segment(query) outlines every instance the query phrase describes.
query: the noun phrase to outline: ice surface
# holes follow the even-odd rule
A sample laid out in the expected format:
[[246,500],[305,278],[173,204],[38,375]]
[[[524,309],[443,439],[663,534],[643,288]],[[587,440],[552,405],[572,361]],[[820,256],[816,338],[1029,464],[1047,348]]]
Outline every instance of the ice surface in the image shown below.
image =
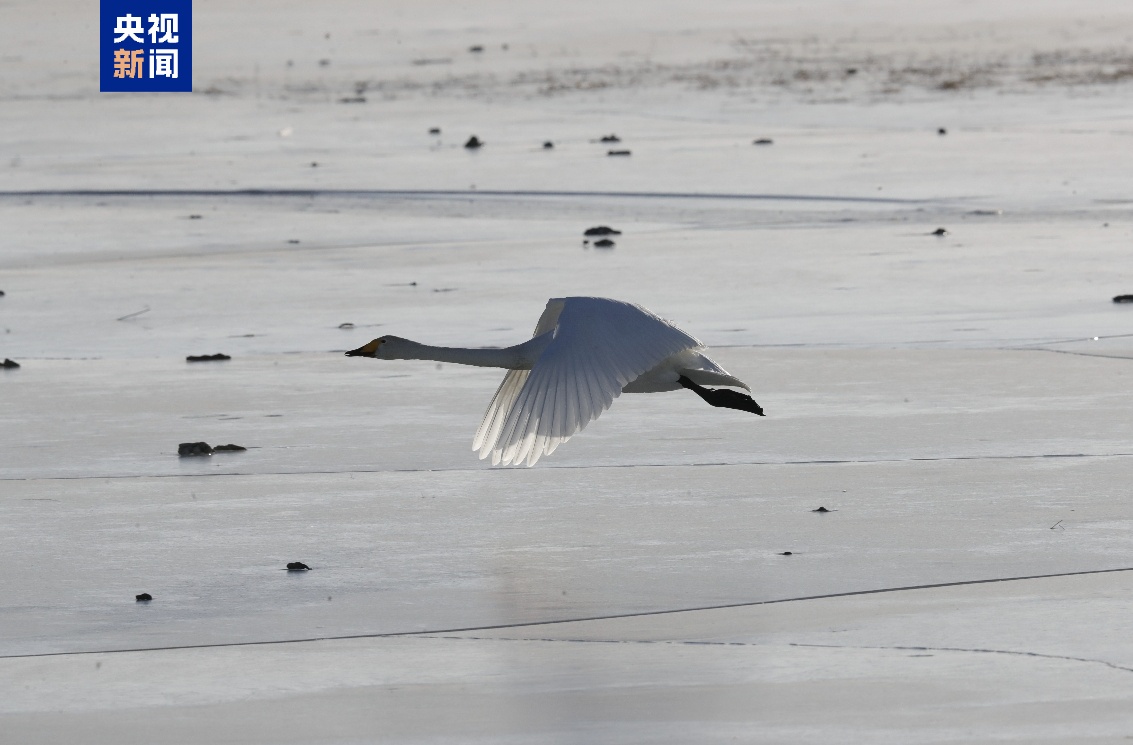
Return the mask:
[[[197,2],[193,95],[96,94],[94,15],[80,3],[15,3],[0,8],[0,350],[23,367],[0,372],[0,741],[124,743],[590,742],[1123,742],[1133,730],[1133,652],[1125,629],[1133,595],[1129,468],[1133,460],[1133,309],[1110,299],[1132,291],[1129,10],[1128,2],[844,2],[360,4]],[[503,346],[527,339],[549,296],[603,295],[642,303],[708,343],[715,360],[749,383],[767,418],[709,408],[691,394],[628,396],[534,469],[495,469],[476,459],[470,440],[503,372],[430,363],[346,359],[341,353],[385,332],[444,345]],[[622,229],[613,251],[582,245],[582,230],[603,223]],[[249,450],[179,459],[177,444],[202,440]],[[597,138],[614,131],[633,156],[609,159]],[[220,352],[231,361],[188,364],[185,356]],[[460,146],[474,133],[487,144],[475,153]]]

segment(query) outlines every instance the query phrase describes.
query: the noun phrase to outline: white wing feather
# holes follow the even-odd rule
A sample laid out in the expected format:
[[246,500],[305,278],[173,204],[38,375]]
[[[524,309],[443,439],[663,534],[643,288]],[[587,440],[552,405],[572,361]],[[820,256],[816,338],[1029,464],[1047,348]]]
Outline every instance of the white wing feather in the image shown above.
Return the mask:
[[581,297],[551,300],[540,319],[535,336],[554,330],[554,335],[531,370],[509,370],[487,410],[473,443],[482,459],[491,453],[493,463],[533,465],[543,454],[548,454],[599,416],[610,406],[626,385],[679,351],[702,348],[701,342],[638,305],[605,299]]
[[[491,452],[493,456],[493,465],[499,465],[501,453],[498,449],[493,451],[505,419],[528,378],[530,370],[509,370],[490,403],[480,426],[474,438],[473,449],[478,450],[481,460]],[[554,329],[564,304],[564,300],[552,299],[548,303],[537,324],[532,338],[537,337]]]

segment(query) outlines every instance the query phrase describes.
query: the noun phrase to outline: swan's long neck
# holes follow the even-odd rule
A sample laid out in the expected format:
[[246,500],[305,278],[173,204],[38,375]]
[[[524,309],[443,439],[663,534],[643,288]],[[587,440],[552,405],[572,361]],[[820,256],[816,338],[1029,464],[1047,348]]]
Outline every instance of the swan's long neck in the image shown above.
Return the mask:
[[524,343],[506,348],[465,348],[434,346],[403,340],[397,351],[397,358],[426,360],[465,365],[514,369],[530,369],[549,340],[552,334],[548,333]]

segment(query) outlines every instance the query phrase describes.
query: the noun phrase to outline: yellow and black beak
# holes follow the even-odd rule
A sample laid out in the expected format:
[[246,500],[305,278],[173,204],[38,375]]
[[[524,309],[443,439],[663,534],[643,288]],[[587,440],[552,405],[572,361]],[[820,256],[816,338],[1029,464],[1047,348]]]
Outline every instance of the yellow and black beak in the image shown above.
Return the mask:
[[375,357],[376,352],[381,343],[381,339],[375,339],[363,346],[356,349],[345,352],[345,356],[352,356]]

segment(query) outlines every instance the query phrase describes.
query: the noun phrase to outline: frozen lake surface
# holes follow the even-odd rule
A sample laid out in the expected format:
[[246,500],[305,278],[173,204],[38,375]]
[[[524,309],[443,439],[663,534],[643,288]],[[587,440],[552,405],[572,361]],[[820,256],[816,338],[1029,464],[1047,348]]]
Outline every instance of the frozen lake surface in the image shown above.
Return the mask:
[[[694,8],[681,4],[340,3],[196,3],[193,95],[97,94],[95,22],[84,5],[15,3],[0,8],[0,354],[22,365],[0,373],[0,563],[0,740],[25,743],[533,743],[1126,742],[1133,733],[1133,524],[1129,488],[1133,454],[1133,307],[1110,299],[1131,292],[1133,13],[1125,2],[945,3],[732,2]],[[708,407],[689,393],[628,396],[535,468],[490,468],[469,446],[502,371],[341,356],[385,332],[440,345],[505,346],[527,339],[548,297],[602,295],[641,303],[705,341],[716,361],[749,383],[767,418]],[[177,444],[202,440],[249,450],[179,459]],[[603,223],[622,230],[611,250],[583,244],[582,230]],[[188,365],[185,356],[221,352],[232,360]]]

